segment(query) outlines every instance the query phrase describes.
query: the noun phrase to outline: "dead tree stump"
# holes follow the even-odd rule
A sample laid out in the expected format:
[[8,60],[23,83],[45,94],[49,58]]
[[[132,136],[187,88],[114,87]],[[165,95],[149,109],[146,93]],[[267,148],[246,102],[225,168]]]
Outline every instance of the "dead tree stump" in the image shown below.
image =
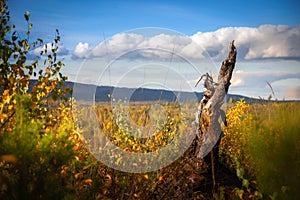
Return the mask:
[[232,41],[229,46],[229,53],[227,58],[222,63],[219,73],[217,82],[214,82],[212,77],[208,73],[201,76],[199,80],[196,85],[202,80],[204,80],[204,86],[206,90],[201,101],[196,114],[199,127],[197,131],[196,142],[194,153],[197,158],[202,158],[207,155],[216,144],[219,139],[220,135],[222,131],[221,126],[219,120],[221,117],[225,123],[225,112],[221,108],[224,102],[224,100],[229,88],[232,75],[235,66],[236,60],[236,56],[237,52],[234,45],[234,41]]
[[[193,152],[197,159],[201,159],[211,172],[212,184],[212,191],[214,191],[216,186],[215,171],[215,161],[217,161],[218,149],[218,145],[220,141],[220,136],[222,132],[221,124],[219,119],[221,118],[226,125],[225,112],[220,108],[223,104],[230,85],[230,82],[235,65],[236,61],[236,56],[237,52],[234,45],[234,41],[232,41],[229,46],[229,53],[227,58],[222,63],[218,76],[218,81],[214,82],[212,77],[207,73],[201,76],[199,80],[196,85],[203,79],[204,81],[204,86],[206,90],[201,101],[196,114],[196,122],[198,125],[198,129],[193,144]],[[209,160],[211,161],[209,165]]]

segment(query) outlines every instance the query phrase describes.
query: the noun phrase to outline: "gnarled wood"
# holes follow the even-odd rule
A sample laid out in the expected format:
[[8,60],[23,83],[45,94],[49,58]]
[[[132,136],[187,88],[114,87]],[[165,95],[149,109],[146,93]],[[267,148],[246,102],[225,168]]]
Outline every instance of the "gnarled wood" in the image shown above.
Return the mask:
[[224,100],[229,88],[232,75],[235,66],[236,60],[236,56],[237,52],[234,45],[234,41],[232,41],[229,46],[230,51],[227,58],[223,61],[219,72],[218,79],[217,83],[214,82],[212,77],[208,73],[200,77],[199,81],[196,85],[204,78],[204,86],[206,90],[198,108],[197,117],[197,121],[199,124],[196,141],[196,145],[194,153],[198,158],[202,158],[210,152],[217,142],[221,133],[221,126],[219,122],[219,118],[222,117],[225,122],[225,113],[221,109],[221,107],[224,102]]

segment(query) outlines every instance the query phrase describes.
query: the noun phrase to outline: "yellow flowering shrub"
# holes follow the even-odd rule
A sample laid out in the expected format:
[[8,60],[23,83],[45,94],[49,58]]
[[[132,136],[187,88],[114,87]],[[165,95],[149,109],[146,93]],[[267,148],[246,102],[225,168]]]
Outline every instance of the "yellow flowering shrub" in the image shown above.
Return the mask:
[[299,102],[262,102],[250,105],[243,100],[241,100],[227,110],[227,126],[223,130],[224,134],[221,140],[220,147],[220,157],[222,162],[233,170],[241,180],[245,189],[250,193],[250,187],[255,190],[254,194],[260,194],[255,198],[264,199],[290,199],[300,195],[297,190],[300,175],[299,171],[300,143],[300,137],[299,133],[300,127],[299,120],[300,122],[300,106]]
[[246,142],[248,138],[244,131],[242,124],[244,120],[251,120],[249,115],[247,115],[250,108],[250,105],[243,99],[237,102],[231,107],[227,110],[226,117],[227,126],[222,129],[224,134],[221,140],[220,146],[220,150],[221,158],[226,157],[225,161],[229,166],[234,167],[235,163],[232,159],[235,157],[239,162],[245,164],[243,165],[248,165],[247,160],[247,155],[244,148]]

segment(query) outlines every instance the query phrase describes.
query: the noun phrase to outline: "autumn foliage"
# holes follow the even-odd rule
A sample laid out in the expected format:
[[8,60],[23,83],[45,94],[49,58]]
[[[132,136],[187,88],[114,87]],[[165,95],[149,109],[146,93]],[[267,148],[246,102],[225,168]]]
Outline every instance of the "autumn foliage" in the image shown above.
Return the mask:
[[[5,1],[0,1],[1,38],[0,49],[0,199],[213,199],[287,199],[300,196],[296,190],[299,184],[300,141],[299,134],[299,103],[273,103],[267,102],[251,105],[243,100],[228,105],[226,119],[228,125],[223,127],[223,133],[220,145],[219,162],[231,171],[220,177],[217,173],[221,166],[216,166],[216,187],[212,190],[213,181],[204,161],[191,156],[192,146],[183,155],[170,165],[152,172],[144,173],[126,173],[108,167],[96,160],[84,145],[86,134],[93,132],[95,127],[79,127],[84,121],[77,122],[79,116],[89,113],[70,97],[72,90],[64,85],[67,78],[60,72],[65,63],[59,60],[58,49],[61,38],[57,29],[52,42],[45,42],[40,38],[34,39],[31,33],[33,25],[30,21],[30,12],[24,12],[24,23],[28,24],[25,34],[19,33],[15,26],[11,24],[9,11]],[[195,114],[188,111],[197,106],[197,102],[187,102],[186,104],[168,103],[161,103],[156,110],[138,103],[125,107],[118,104],[118,118],[115,117],[111,105],[97,104],[93,108],[101,130],[110,141],[125,151],[144,153],[152,152],[171,143],[176,135],[185,135],[187,131],[191,131],[191,121]],[[134,137],[130,134],[133,130],[129,123],[128,118],[141,127],[146,127],[151,121],[147,113],[151,111],[153,115],[161,115],[160,110],[165,110],[164,118],[155,122],[157,126],[152,135],[147,140]],[[31,52],[39,47],[43,47],[38,59],[32,59]],[[238,180],[238,184],[227,186],[228,174]]]
[[30,12],[26,12],[24,15],[28,28],[26,35],[22,36],[10,22],[10,16],[6,2],[0,1],[1,17],[1,26],[0,35],[1,39],[0,48],[0,199],[60,199],[71,193],[65,191],[75,191],[74,184],[78,184],[77,180],[71,182],[77,172],[75,168],[71,169],[79,155],[82,154],[74,150],[80,148],[80,141],[77,135],[71,112],[72,101],[67,98],[67,94],[71,92],[70,88],[64,87],[64,83],[68,78],[59,72],[64,64],[57,59],[58,44],[60,41],[60,36],[58,30],[56,30],[55,37],[49,48],[45,46],[40,53],[40,59],[36,60],[30,59],[30,53],[36,48],[48,44],[38,37],[35,41],[31,41],[31,30],[33,26],[30,22]]

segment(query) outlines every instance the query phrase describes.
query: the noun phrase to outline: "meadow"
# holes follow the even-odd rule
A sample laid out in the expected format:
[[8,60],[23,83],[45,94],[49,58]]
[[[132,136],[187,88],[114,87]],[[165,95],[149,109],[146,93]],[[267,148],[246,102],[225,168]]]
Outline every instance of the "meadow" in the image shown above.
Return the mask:
[[[300,177],[300,133],[300,102],[263,101],[251,105],[243,100],[231,101],[225,108],[227,125],[223,124],[223,131],[214,164],[208,159],[197,159],[193,152],[193,143],[184,145],[177,139],[196,131],[194,124],[196,114],[192,111],[198,106],[197,100],[184,103],[172,102],[132,102],[126,106],[118,102],[110,103],[97,103],[88,108],[70,98],[73,89],[64,85],[67,79],[60,71],[64,64],[57,57],[58,45],[61,38],[57,29],[49,51],[46,47],[41,52],[41,59],[32,61],[27,58],[30,51],[46,44],[40,37],[33,41],[30,37],[32,26],[30,22],[30,11],[24,15],[28,28],[25,36],[20,35],[11,23],[8,8],[3,0],[0,4],[1,21],[0,42],[0,199],[10,200],[17,199],[104,199],[108,200],[139,199],[284,199],[300,199],[298,189]],[[166,153],[158,162],[169,162],[166,166],[144,173],[133,173],[121,171],[110,167],[97,160],[97,156],[92,153],[101,148],[105,148],[108,141],[126,152],[141,153],[153,153],[171,144],[170,153],[186,148],[179,158],[170,159]],[[110,157],[111,161],[118,165],[123,160],[118,157]],[[36,80],[33,85],[29,85],[32,79]]]
[[[44,129],[42,120],[28,121],[26,113],[26,97],[17,98],[18,111],[14,128],[1,132],[1,199],[17,199],[22,196],[38,199],[56,198],[61,199],[297,199],[299,196],[296,190],[299,183],[299,120],[300,102],[265,102],[251,105],[242,100],[227,105],[227,126],[223,126],[223,133],[219,149],[218,161],[216,165],[216,180],[212,180],[211,174],[207,169],[204,162],[192,156],[190,148],[178,159],[170,165],[152,172],[144,173],[132,173],[122,172],[108,167],[97,160],[86,148],[86,135],[88,131],[76,127],[71,110],[61,107],[60,112],[50,114],[62,116],[60,125],[50,125],[48,129]],[[148,139],[139,139],[131,135],[127,119],[128,113],[133,121],[142,126],[147,126],[149,119],[145,112],[151,108],[143,103],[134,103],[124,110],[120,109],[121,122],[117,123],[110,104],[99,104],[94,109],[101,128],[105,134],[114,144],[127,151],[136,152],[151,152],[163,147],[172,141],[177,134],[184,134],[188,126],[187,122],[182,123],[178,103],[161,103],[166,110],[165,117],[165,123]],[[195,106],[197,102],[190,102],[183,105],[187,108]],[[74,102],[72,109],[78,109],[81,114],[85,112],[75,107]],[[152,115],[161,109],[154,109]],[[216,181],[216,189],[211,185]]]

